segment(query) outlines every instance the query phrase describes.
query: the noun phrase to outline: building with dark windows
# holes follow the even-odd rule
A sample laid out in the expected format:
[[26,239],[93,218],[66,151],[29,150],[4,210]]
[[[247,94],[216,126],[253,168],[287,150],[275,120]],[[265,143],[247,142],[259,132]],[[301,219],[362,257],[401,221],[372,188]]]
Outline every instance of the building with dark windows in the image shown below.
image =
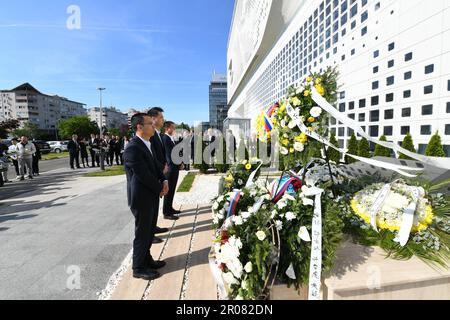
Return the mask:
[[223,128],[223,121],[227,118],[228,114],[227,89],[227,79],[226,75],[222,75],[214,73],[212,80],[209,87],[209,113],[210,117],[209,124],[212,128],[222,130]]
[[[450,63],[450,7],[450,2],[445,0],[322,0],[268,0],[252,1],[236,0],[228,47],[229,118],[255,118],[261,110],[284,98],[290,85],[297,85],[311,73],[324,71],[328,66],[337,66],[340,73],[338,101],[336,107],[350,118],[357,120],[365,131],[375,138],[385,134],[390,142],[401,143],[407,133],[411,133],[417,150],[423,154],[432,134],[439,130],[446,153],[450,157]],[[344,127],[332,119],[330,123],[331,131],[336,134],[341,147],[347,147],[352,130]]]

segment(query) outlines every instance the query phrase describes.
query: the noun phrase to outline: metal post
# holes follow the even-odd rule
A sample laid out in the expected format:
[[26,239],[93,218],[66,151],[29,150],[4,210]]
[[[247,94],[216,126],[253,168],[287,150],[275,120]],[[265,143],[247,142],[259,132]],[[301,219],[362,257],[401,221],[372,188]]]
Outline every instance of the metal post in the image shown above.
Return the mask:
[[105,88],[98,88],[98,89],[100,92],[100,138],[102,141],[100,147],[100,167],[103,172],[105,170],[104,161],[104,152],[102,142],[103,144],[103,118],[102,99],[102,92],[107,89]]

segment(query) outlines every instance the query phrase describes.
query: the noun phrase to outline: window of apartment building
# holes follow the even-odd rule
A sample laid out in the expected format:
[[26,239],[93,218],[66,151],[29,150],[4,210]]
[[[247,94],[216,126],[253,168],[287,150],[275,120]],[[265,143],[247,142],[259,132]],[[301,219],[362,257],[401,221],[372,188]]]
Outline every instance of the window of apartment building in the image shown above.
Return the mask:
[[447,102],[446,107],[446,113],[450,113],[450,102]]
[[356,29],[356,20],[354,21],[352,21],[351,26],[352,31],[355,27]]
[[375,4],[375,11],[379,10],[381,7],[381,3],[379,2]]
[[346,28],[343,28],[341,32],[341,36],[344,37],[346,34]]
[[410,117],[411,115],[411,108],[403,108],[402,111],[402,117]]
[[358,119],[359,122],[364,122],[365,120],[365,113],[360,113]]
[[372,82],[372,90],[378,89],[379,87],[379,81],[376,81]]
[[379,126],[370,126],[369,129],[369,133],[371,137],[378,137],[379,135]]
[[338,136],[342,137],[343,135],[344,137],[345,132],[345,128],[341,127],[338,129]]
[[345,93],[346,95],[345,91],[341,91],[343,92],[340,92],[340,99],[345,99]]
[[358,11],[357,4],[356,4],[351,8],[350,13],[350,18],[352,18],[356,15]]
[[405,62],[411,61],[413,57],[413,53],[411,52],[410,52],[406,54],[405,57]]
[[379,96],[373,96],[371,99],[371,104],[372,106],[380,104],[379,103]]
[[386,94],[386,102],[392,102],[394,99],[394,93],[388,93],[390,94]]
[[427,65],[425,68],[425,74],[429,74],[434,72],[434,64],[430,64],[432,65]]
[[450,91],[450,80],[448,80],[447,86],[447,90]]
[[383,134],[386,136],[392,136],[393,134],[393,126],[385,126],[384,129]]
[[366,106],[366,99],[363,99],[359,100],[359,108],[365,108]]
[[355,107],[355,103],[356,102],[352,101],[350,102],[349,103],[349,110],[353,110]]
[[394,84],[395,83],[395,79],[394,76],[391,76],[387,78],[386,81],[386,85],[389,86]]
[[350,114],[347,116],[351,119],[355,120],[355,114],[353,113],[351,114]]
[[391,51],[395,49],[395,43],[393,42],[389,44],[388,47],[388,51]]
[[379,72],[379,68],[380,67],[376,66],[374,67],[373,68],[373,72],[374,74]]
[[[376,58],[379,56],[379,50],[375,50],[377,51],[374,51],[373,55],[375,59]],[[450,80],[449,81],[450,83]]]
[[422,108],[422,115],[432,115],[433,113],[433,105],[423,105]]
[[351,137],[353,135],[354,131],[353,129],[349,128],[347,130],[347,136]]
[[411,90],[405,90],[403,93],[403,97],[406,98],[410,98],[411,96]]
[[394,118],[394,110],[392,109],[388,109],[390,110],[385,110],[384,115],[384,119],[386,120],[390,120]]
[[421,127],[421,135],[431,135],[431,125],[424,125],[422,126]]
[[404,74],[404,80],[408,80],[412,78],[412,72],[410,71],[406,72]]
[[331,125],[336,125],[336,119],[332,117],[331,117],[330,121]]
[[445,127],[445,135],[450,135],[450,124],[446,124]]
[[433,85],[427,85],[429,86],[425,86],[424,89],[424,94],[429,94],[433,93]]
[[361,23],[365,22],[368,18],[368,12],[367,10],[361,14]]
[[331,128],[330,132],[332,133],[330,134],[336,135],[336,128]]
[[366,26],[362,28],[361,31],[361,36],[362,36],[366,35],[368,30],[367,26]]
[[390,68],[394,66],[394,60],[390,60],[389,62],[388,60],[388,68]]
[[379,114],[380,114],[379,110],[375,110],[370,112],[370,122],[375,122],[379,121]]
[[401,129],[401,135],[408,135],[406,134],[410,133],[410,127],[408,126],[402,126]]
[[341,112],[345,112],[345,108],[346,104],[344,103],[340,103],[339,106],[339,111]]

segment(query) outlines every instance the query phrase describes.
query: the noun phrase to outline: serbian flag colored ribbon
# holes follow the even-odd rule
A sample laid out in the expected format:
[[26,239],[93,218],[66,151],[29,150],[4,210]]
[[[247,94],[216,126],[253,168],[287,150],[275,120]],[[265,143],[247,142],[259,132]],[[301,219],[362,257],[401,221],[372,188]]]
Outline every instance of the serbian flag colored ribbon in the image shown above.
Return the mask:
[[[290,178],[282,182],[280,183],[282,184],[276,183],[275,182],[272,186],[272,193],[271,191],[272,197],[272,201],[275,203],[277,203],[284,194],[288,188],[290,184],[296,180],[295,178]],[[277,190],[278,187],[278,192]]]
[[276,103],[271,107],[270,107],[268,111],[266,113],[269,118],[271,118],[276,109],[280,106],[278,105],[280,104]]
[[237,205],[241,197],[241,193],[238,191],[239,192],[235,192],[231,197],[230,204],[228,211],[227,218],[228,218],[234,215],[236,210]]

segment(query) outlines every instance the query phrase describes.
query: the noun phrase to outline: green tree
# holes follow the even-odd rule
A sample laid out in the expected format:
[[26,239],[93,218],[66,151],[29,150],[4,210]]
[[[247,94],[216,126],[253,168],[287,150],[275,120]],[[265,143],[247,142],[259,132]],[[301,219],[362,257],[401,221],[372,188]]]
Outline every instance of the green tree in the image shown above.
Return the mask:
[[[353,133],[350,140],[349,139],[348,149],[348,153],[354,155],[358,155],[358,141],[355,134]],[[353,158],[346,156],[346,163],[350,164],[355,162],[357,161]]]
[[38,126],[34,124],[26,122],[23,127],[12,131],[12,134],[17,137],[26,136],[30,139],[38,139],[40,134],[40,131]]
[[121,132],[120,129],[116,128],[110,128],[112,129],[108,129],[108,131],[107,131],[110,136],[120,136]]
[[[377,144],[375,147],[375,149],[374,156],[377,157],[377,156],[384,157],[391,157],[391,153],[390,149]],[[387,141],[387,139],[385,135],[383,135],[380,137],[380,141],[388,142]]]
[[441,138],[438,132],[436,132],[436,134],[432,136],[432,137],[426,149],[425,154],[426,156],[439,157],[445,157],[446,155],[441,142]]
[[7,138],[9,133],[14,130],[18,128],[19,128],[20,124],[18,120],[12,119],[11,119],[4,121],[0,122],[0,139],[5,139]]
[[62,139],[70,139],[74,133],[80,137],[89,137],[91,133],[99,134],[99,129],[96,123],[90,120],[88,116],[76,116],[69,119],[62,121],[59,125],[59,134]]
[[[416,149],[415,149],[412,137],[409,132],[405,137],[401,145],[401,147],[405,149],[414,153],[416,153]],[[413,159],[401,153],[399,155],[399,159],[412,160],[414,160]]]
[[369,148],[370,148],[368,140],[366,138],[362,138],[359,142],[358,147],[358,156],[368,158],[370,157],[370,152]]
[[[338,164],[340,163],[341,156],[339,151],[336,150],[330,147],[329,147],[327,151],[328,159]],[[338,142],[334,133],[332,133],[330,139],[330,143],[337,147],[338,147]]]
[[182,122],[181,124],[177,125],[177,129],[183,129],[189,131],[191,130],[190,126]]

